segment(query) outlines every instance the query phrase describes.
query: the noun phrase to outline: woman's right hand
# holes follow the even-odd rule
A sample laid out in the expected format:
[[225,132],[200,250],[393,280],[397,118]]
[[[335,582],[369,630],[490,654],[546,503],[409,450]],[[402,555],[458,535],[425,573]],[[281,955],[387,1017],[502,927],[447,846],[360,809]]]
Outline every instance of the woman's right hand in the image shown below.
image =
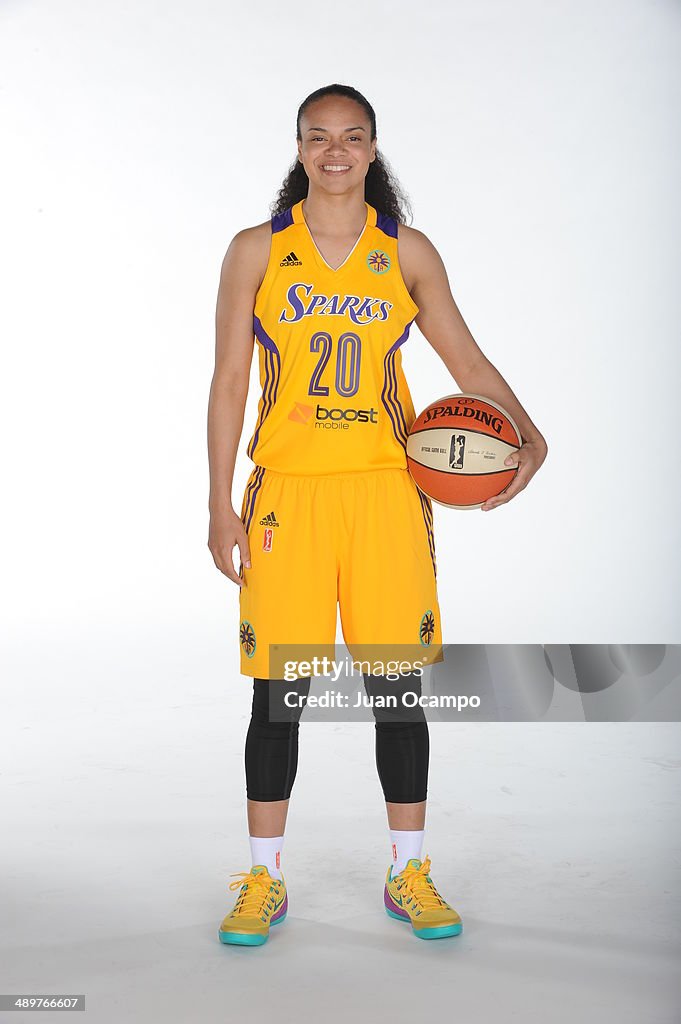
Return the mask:
[[242,564],[246,568],[251,568],[248,537],[241,519],[231,507],[221,511],[211,511],[210,518],[208,546],[218,569],[241,588],[246,582],[240,577],[234,567],[232,553],[234,546],[238,545]]

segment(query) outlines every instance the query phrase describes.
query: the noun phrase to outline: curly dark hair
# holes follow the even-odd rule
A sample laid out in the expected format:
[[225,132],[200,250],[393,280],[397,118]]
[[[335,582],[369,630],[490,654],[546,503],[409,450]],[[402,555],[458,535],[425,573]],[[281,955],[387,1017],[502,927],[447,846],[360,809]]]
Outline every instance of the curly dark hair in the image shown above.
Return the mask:
[[[391,170],[387,161],[376,147],[375,158],[369,165],[365,181],[365,200],[379,212],[392,217],[400,223],[406,223],[406,215],[412,218],[412,210],[407,196]],[[308,195],[309,179],[302,163],[296,158],[270,207],[272,215],[283,212]],[[301,141],[300,123],[302,114],[311,103],[326,96],[335,95],[349,98],[361,105],[370,121],[372,141],[376,138],[376,118],[374,109],[366,98],[351,86],[335,83],[317,89],[305,98],[298,109],[296,124],[296,138]]]

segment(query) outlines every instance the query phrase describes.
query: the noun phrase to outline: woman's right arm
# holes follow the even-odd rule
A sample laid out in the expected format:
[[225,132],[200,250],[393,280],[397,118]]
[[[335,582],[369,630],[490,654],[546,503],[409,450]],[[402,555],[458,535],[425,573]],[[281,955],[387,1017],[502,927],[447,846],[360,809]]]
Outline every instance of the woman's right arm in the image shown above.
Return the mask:
[[231,495],[237,450],[242,430],[254,344],[253,315],[256,294],[265,273],[269,252],[271,228],[268,222],[241,231],[234,236],[222,261],[216,308],[215,367],[211,383],[208,407],[208,450],[210,481],[209,507],[210,519],[208,545],[216,565],[225,575],[239,586],[244,585],[233,564],[232,554],[234,546],[238,545],[243,566],[250,567],[250,555],[247,536],[240,517],[232,505]]

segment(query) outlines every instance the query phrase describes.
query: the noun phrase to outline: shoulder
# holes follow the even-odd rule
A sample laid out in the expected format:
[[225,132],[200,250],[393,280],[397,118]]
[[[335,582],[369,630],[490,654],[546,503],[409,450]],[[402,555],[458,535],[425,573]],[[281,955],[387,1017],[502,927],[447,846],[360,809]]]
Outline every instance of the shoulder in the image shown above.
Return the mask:
[[438,256],[437,251],[428,237],[422,231],[400,223],[398,227],[398,235],[400,259],[415,260],[426,259],[430,260]]
[[258,286],[265,274],[269,257],[272,230],[271,221],[269,219],[258,224],[241,229],[234,235],[229,243],[222,262],[222,275],[238,276],[242,280],[252,280]]
[[234,235],[229,244],[226,255],[231,255],[243,259],[256,258],[263,252],[269,252],[271,233],[271,222],[269,219],[256,225],[241,229]]
[[400,223],[398,227],[398,242],[400,266],[405,283],[410,290],[422,277],[431,274],[441,263],[440,256],[430,239],[422,231]]

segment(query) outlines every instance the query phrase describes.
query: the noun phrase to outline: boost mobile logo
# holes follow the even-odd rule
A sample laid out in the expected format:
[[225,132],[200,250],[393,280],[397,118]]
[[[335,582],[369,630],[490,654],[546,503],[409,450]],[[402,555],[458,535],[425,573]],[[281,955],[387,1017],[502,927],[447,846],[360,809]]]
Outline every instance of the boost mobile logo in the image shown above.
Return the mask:
[[[317,404],[315,417],[318,425],[331,426],[341,426],[346,427],[351,422],[374,423],[378,422],[378,414],[376,410],[372,408],[367,410],[350,408],[345,409],[337,408],[327,408]],[[332,421],[331,423],[322,421]]]

